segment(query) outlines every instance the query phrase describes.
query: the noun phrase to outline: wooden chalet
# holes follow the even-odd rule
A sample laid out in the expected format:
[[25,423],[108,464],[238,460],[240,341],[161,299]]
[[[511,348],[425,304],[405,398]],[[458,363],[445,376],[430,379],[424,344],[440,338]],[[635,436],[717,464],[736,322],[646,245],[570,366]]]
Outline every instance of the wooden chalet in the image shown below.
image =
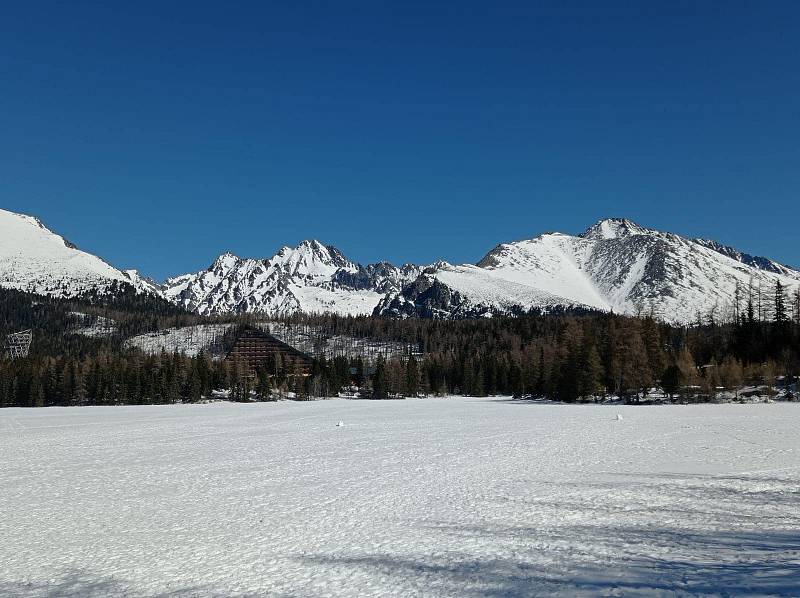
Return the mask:
[[305,376],[311,374],[312,364],[312,358],[308,355],[281,341],[270,334],[259,328],[247,326],[237,335],[233,347],[227,355],[226,360],[236,361],[247,366],[251,374],[255,374],[262,369],[269,370],[274,367],[276,354],[280,356],[284,372],[288,375],[298,374]]

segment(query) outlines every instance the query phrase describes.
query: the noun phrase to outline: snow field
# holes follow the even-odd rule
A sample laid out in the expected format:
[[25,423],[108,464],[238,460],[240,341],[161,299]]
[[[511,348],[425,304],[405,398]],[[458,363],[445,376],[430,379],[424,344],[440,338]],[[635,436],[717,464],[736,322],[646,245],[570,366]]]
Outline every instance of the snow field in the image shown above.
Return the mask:
[[208,351],[217,339],[221,338],[233,324],[205,324],[178,328],[170,328],[129,338],[125,341],[124,346],[137,348],[149,354],[158,354],[164,351],[168,353],[179,352],[191,357],[195,356],[202,350]]
[[0,596],[344,596],[729,595],[798,595],[800,579],[800,405],[584,406],[540,405],[496,399],[451,398],[378,402],[345,400],[296,403],[57,408],[0,410]]

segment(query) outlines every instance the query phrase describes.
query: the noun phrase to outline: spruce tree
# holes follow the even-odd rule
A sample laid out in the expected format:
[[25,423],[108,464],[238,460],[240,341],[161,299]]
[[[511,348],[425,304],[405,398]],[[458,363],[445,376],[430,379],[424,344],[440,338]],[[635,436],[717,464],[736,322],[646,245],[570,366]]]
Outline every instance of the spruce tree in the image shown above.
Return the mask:
[[192,359],[191,367],[188,378],[187,391],[187,402],[196,403],[200,401],[202,397],[202,382],[197,362],[197,358]]
[[786,302],[783,285],[781,284],[780,280],[776,280],[774,292],[774,309],[773,318],[776,324],[783,325],[788,322],[788,318],[786,308]]
[[671,401],[680,390],[683,380],[683,376],[680,368],[677,364],[672,364],[667,366],[661,376],[661,388]]
[[406,378],[405,383],[405,393],[407,396],[416,397],[419,391],[419,373],[417,360],[413,354],[410,354],[406,364],[405,373]]
[[372,378],[372,399],[384,399],[388,398],[386,384],[386,366],[384,357],[380,354],[376,360],[375,371]]
[[699,382],[699,376],[695,360],[687,344],[685,342],[679,353],[676,361],[676,365],[679,369],[681,374],[681,387],[680,392],[685,399],[692,399],[695,394],[695,388]]
[[586,352],[583,365],[582,388],[582,395],[596,397],[603,394],[603,383],[602,385],[603,372],[602,361],[596,345],[592,344]]

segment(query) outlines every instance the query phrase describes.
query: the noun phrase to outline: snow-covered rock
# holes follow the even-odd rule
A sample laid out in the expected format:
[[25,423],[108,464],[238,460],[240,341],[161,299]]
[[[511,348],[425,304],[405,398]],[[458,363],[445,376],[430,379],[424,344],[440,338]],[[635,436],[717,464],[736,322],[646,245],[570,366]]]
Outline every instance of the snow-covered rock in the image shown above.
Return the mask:
[[294,247],[283,247],[273,257],[265,259],[246,259],[227,253],[219,257],[208,270],[167,280],[162,289],[166,297],[185,308],[203,314],[255,312],[283,315],[296,312],[315,313],[336,313],[344,315],[371,314],[379,301],[386,293],[396,292],[419,275],[421,269],[410,265],[398,267],[385,263],[363,266],[350,261],[338,249],[315,240],[307,240]]

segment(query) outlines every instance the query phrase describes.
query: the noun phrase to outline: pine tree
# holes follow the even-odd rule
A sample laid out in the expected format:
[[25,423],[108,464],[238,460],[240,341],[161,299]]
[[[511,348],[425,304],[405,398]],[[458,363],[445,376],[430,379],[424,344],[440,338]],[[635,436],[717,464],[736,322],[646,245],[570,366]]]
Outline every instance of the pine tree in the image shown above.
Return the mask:
[[710,401],[714,401],[717,396],[717,388],[719,385],[719,365],[714,361],[703,368],[703,375],[701,378],[701,384],[703,395]]
[[87,392],[84,374],[80,367],[75,367],[74,374],[74,387],[72,401],[73,405],[83,405],[87,404]]
[[405,392],[406,396],[416,397],[419,392],[419,372],[417,360],[412,353],[408,358],[406,365],[405,372],[406,377],[405,384]]
[[359,388],[363,388],[365,386],[366,382],[364,363],[363,359],[360,357],[357,358],[355,366],[356,372],[355,376],[356,384]]
[[684,398],[689,399],[694,397],[695,393],[695,388],[699,382],[699,378],[697,366],[694,358],[687,344],[684,343],[679,353],[676,361],[676,365],[680,371],[682,386],[680,390]]
[[192,358],[191,366],[188,377],[187,392],[186,400],[192,403],[196,403],[200,401],[202,397],[202,382],[198,366],[198,358]]
[[257,393],[261,401],[273,401],[272,392],[272,385],[270,376],[266,368],[263,368],[258,372]]
[[667,367],[668,359],[661,340],[661,335],[658,324],[653,318],[647,318],[644,322],[642,328],[642,335],[650,370],[654,373],[660,373]]
[[581,396],[581,380],[582,376],[581,351],[580,347],[570,342],[566,349],[566,353],[561,361],[559,375],[556,390],[556,397],[560,400],[566,402],[574,402]]
[[546,382],[548,375],[546,368],[544,350],[544,346],[540,346],[539,351],[539,361],[536,370],[538,374],[535,386],[535,394],[540,397],[544,395],[547,384]]
[[292,365],[292,374],[291,378],[292,384],[292,390],[295,394],[295,398],[299,400],[304,400],[308,398],[306,390],[305,377],[301,372],[300,364],[296,360]]
[[788,318],[786,308],[786,303],[783,286],[779,280],[776,280],[774,294],[774,311],[773,318],[776,324],[783,325],[788,322]]
[[641,325],[638,320],[626,320],[624,325],[615,329],[614,350],[612,364],[616,392],[623,396],[633,393],[637,401],[639,392],[646,392],[652,384],[652,374],[648,360],[646,348],[641,336]]
[[388,398],[386,384],[386,376],[385,372],[386,366],[384,357],[380,354],[376,360],[375,371],[372,378],[372,399],[384,399]]
[[508,370],[508,382],[513,398],[521,398],[525,393],[525,388],[522,369],[516,361],[512,360]]
[[683,380],[683,375],[679,366],[675,364],[667,366],[661,376],[661,388],[671,401],[680,390]]
[[776,373],[777,369],[774,361],[770,359],[763,365],[762,372],[763,382],[766,386],[767,394],[771,396],[775,394]]
[[484,372],[479,360],[474,360],[471,365],[474,369],[472,371],[472,382],[471,389],[469,393],[470,396],[482,397],[487,395],[485,388]]
[[582,395],[596,397],[603,394],[603,386],[601,381],[603,376],[603,372],[602,361],[596,345],[592,344],[589,348],[586,354],[583,366],[583,374]]

